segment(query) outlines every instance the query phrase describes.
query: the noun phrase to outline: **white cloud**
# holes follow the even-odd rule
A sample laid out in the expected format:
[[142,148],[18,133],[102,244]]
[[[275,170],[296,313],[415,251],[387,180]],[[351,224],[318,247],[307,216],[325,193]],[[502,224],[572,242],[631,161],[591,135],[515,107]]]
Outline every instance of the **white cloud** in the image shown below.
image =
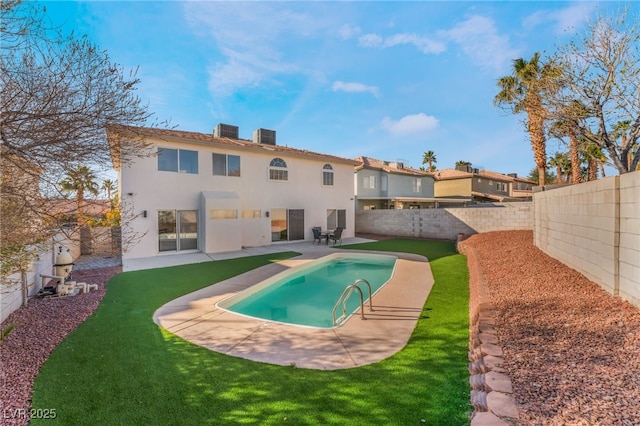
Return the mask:
[[519,56],[519,52],[510,46],[508,37],[498,33],[494,21],[488,18],[480,16],[474,16],[458,24],[451,29],[441,32],[442,36],[452,41],[458,45],[466,55],[470,57],[473,62],[484,70],[501,73],[508,69],[513,59]]
[[380,127],[389,133],[394,136],[405,136],[429,131],[438,127],[439,123],[438,119],[432,116],[429,116],[423,113],[417,113],[419,114],[406,115],[398,120],[394,120],[388,117],[383,118],[380,123]]
[[361,29],[359,27],[355,26],[351,26],[344,24],[346,25],[344,25],[338,29],[337,33],[340,38],[345,40],[350,39],[361,33]]
[[349,82],[335,81],[332,86],[332,91],[342,91],[352,93],[370,93],[377,98],[379,95],[379,91],[378,87],[374,86],[369,86],[361,83],[353,82]]
[[194,31],[201,35],[204,44],[212,42],[226,59],[208,67],[209,80],[209,89],[215,97],[226,96],[243,87],[255,87],[279,74],[289,74],[302,71],[295,64],[287,62],[283,59],[283,53],[278,47],[282,41],[292,37],[305,37],[321,28],[325,25],[308,14],[296,12],[289,8],[277,7],[261,2],[252,3],[250,8],[245,3],[233,2],[186,2],[184,7],[186,19],[191,25]]
[[423,53],[427,54],[432,53],[440,53],[446,50],[446,46],[443,42],[431,39],[427,37],[411,34],[401,33],[403,34],[397,34],[387,38],[384,42],[384,47],[392,47],[398,45],[410,44],[414,46]]
[[446,49],[446,45],[443,42],[415,34],[401,33],[384,38],[376,34],[371,33],[363,35],[359,39],[359,44],[364,47],[377,48],[385,48],[408,44],[412,45],[425,54],[434,53],[441,53]]
[[373,34],[369,33],[371,34],[366,34],[360,37],[358,41],[360,46],[367,47],[381,47],[383,44],[383,38],[377,34]]
[[574,30],[579,27],[588,20],[590,16],[597,8],[597,3],[582,2],[573,4],[563,9],[557,10],[546,10],[538,11],[527,17],[523,22],[523,26],[527,29],[531,30],[541,25],[548,23],[552,23],[556,34],[561,34],[566,31]]

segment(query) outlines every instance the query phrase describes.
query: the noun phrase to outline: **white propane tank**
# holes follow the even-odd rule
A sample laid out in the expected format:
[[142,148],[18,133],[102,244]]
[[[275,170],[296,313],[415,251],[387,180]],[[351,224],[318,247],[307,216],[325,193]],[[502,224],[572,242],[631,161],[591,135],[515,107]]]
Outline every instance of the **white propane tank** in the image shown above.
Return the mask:
[[62,248],[60,248],[60,251],[55,260],[55,275],[65,277],[65,278],[69,276],[72,270],[73,260],[71,255],[68,250],[65,252],[62,251]]

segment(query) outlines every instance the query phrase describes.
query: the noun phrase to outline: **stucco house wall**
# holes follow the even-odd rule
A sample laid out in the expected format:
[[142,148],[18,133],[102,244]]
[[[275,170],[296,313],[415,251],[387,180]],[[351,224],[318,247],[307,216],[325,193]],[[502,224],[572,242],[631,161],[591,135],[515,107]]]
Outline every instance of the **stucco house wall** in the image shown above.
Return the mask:
[[[152,156],[138,159],[132,165],[120,167],[119,180],[123,208],[123,263],[127,259],[150,257],[176,251],[159,252],[158,210],[198,211],[197,250],[209,253],[239,250],[243,247],[270,245],[272,241],[272,213],[274,209],[304,209],[304,240],[313,240],[311,227],[334,228],[327,221],[327,210],[345,210],[347,223],[342,237],[351,237],[355,235],[353,192],[353,161],[347,159],[284,147],[260,145],[246,140],[230,141],[204,134],[185,133],[170,131],[167,137],[161,132],[151,132],[145,137],[152,145],[151,151],[156,152],[158,147],[198,151],[198,174],[158,171],[158,157]],[[240,156],[241,176],[213,176],[213,153]],[[286,161],[288,180],[269,180],[270,162],[276,157]],[[332,166],[334,184],[330,186],[323,185],[323,167],[326,163]],[[236,217],[225,219],[213,217],[212,210],[235,210]]]

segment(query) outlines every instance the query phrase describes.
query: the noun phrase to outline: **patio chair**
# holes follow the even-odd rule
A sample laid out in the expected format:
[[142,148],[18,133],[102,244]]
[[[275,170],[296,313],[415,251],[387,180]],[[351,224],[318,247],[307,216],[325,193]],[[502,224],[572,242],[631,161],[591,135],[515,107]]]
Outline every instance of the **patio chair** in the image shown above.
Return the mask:
[[337,227],[334,232],[328,236],[327,244],[329,241],[333,241],[334,245],[339,242],[341,246],[342,240],[342,234],[343,228]]
[[317,239],[319,246],[324,236],[323,235],[320,227],[315,227],[313,228],[312,228],[314,239],[312,243],[313,245]]

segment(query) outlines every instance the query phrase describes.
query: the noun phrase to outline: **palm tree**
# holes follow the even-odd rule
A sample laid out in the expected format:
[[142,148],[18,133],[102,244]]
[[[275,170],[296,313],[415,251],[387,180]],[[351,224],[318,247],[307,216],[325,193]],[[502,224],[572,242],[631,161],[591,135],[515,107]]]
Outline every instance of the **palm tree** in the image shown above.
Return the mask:
[[80,226],[85,223],[83,212],[85,192],[95,196],[99,193],[99,188],[96,182],[96,177],[92,170],[85,166],[79,166],[75,169],[71,169],[67,171],[67,176],[60,183],[62,189],[67,192],[75,192],[77,203],[77,221]]
[[541,65],[540,54],[536,52],[529,61],[521,58],[513,60],[513,71],[511,75],[500,78],[497,83],[500,90],[494,99],[494,104],[499,106],[506,107],[514,114],[524,112],[527,116],[527,123],[526,128],[529,133],[534,154],[534,159],[539,172],[539,185],[543,187],[547,160],[546,155],[546,142],[544,126],[544,122],[547,117],[547,111],[543,104],[544,91],[551,87],[547,84],[556,73],[556,68],[549,64]]
[[[554,156],[549,160],[549,166],[556,168],[556,183],[561,184],[559,183],[567,182],[569,174],[573,175],[573,165],[567,153],[562,153],[556,152]],[[579,162],[578,165],[579,168]]]
[[605,177],[604,165],[607,161],[607,157],[599,146],[593,143],[589,143],[584,146],[584,153],[585,159],[587,163],[587,180],[589,181],[598,180],[598,169],[602,170],[602,177]]
[[576,184],[581,182],[581,164],[579,152],[580,150],[580,145],[584,143],[584,138],[580,134],[580,127],[577,121],[587,117],[587,107],[576,101],[574,101],[569,104],[561,107],[560,118],[555,120],[550,127],[549,134],[559,139],[561,139],[566,136],[569,138],[569,152],[571,164],[571,169],[572,183]]
[[111,204],[112,202],[112,196],[115,192],[117,189],[116,183],[109,179],[105,179],[102,184],[101,189],[105,190],[107,194],[107,198]]
[[428,171],[435,171],[434,168],[433,164],[438,162],[437,161],[436,156],[434,152],[430,150],[425,152],[424,151],[422,164],[428,164]]
[[455,163],[455,167],[457,170],[461,170],[464,169],[463,171],[469,170],[472,164],[471,162],[462,160],[460,160]]

